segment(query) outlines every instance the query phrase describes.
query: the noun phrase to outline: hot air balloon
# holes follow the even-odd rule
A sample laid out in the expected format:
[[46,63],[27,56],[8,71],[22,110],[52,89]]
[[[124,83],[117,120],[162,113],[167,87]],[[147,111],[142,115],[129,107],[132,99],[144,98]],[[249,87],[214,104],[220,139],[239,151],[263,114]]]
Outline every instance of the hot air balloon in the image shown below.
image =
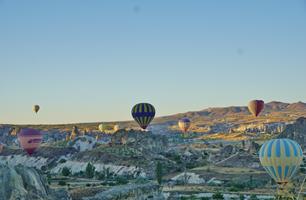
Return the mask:
[[272,139],[272,140],[265,142],[262,146],[259,152],[259,157],[261,164],[270,176],[275,180],[278,185],[285,186],[289,182],[298,169],[302,163],[303,159],[303,153],[301,148],[299,144],[293,140],[287,139]]
[[141,128],[145,130],[154,118],[155,116],[155,109],[152,104],[146,103],[139,103],[133,107],[131,112],[134,119],[139,125]]
[[33,111],[36,113],[38,113],[39,109],[40,111],[40,106],[38,105],[34,105],[33,107]]
[[264,108],[264,101],[260,100],[253,100],[249,102],[248,107],[249,111],[256,117],[259,115]]
[[103,124],[100,124],[98,127],[98,128],[100,132],[104,132],[104,128]]
[[191,122],[189,118],[184,118],[180,120],[179,119],[178,125],[181,130],[185,133],[187,132],[191,125]]
[[121,127],[117,124],[118,125],[115,125],[113,129],[114,129],[114,132],[117,132],[120,128]]
[[20,143],[20,146],[30,155],[32,155],[34,152],[39,146],[42,141],[42,135],[38,130],[27,128],[23,129],[22,129],[18,135],[18,139]]

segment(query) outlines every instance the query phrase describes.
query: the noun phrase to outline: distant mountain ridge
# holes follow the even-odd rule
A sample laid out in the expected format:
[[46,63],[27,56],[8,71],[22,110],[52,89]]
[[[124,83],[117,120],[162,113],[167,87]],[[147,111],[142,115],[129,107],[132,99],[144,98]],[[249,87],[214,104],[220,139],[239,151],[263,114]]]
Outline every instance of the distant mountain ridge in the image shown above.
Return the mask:
[[[155,118],[152,123],[152,128],[157,127],[157,129],[164,130],[176,126],[179,119],[186,117],[190,118],[192,121],[192,131],[205,132],[216,126],[228,126],[226,125],[237,126],[243,124],[249,124],[275,123],[279,122],[283,123],[292,122],[300,117],[306,117],[306,103],[300,101],[295,103],[286,103],[277,101],[273,101],[265,104],[265,108],[258,118],[253,117],[248,110],[247,106],[212,107],[198,111],[191,111],[184,113],[180,113],[172,115],[159,117]],[[81,130],[93,130],[98,131],[98,125],[102,122],[93,122],[91,123],[60,124],[58,125],[11,125],[14,127],[32,127],[40,129],[59,129],[69,131],[76,125]],[[118,124],[124,128],[138,128],[138,125],[132,120],[128,121],[114,122],[105,122],[105,124],[113,125]],[[158,108],[156,108],[156,109],[158,113]]]
[[264,129],[263,126],[269,124],[279,124],[279,125],[293,122],[300,117],[306,117],[306,103],[302,102],[291,103],[286,103],[275,101],[271,101],[273,102],[266,103],[264,110],[258,117],[253,117],[249,111],[247,106],[238,106],[222,107],[208,108],[200,111],[196,111],[177,114],[158,118],[153,121],[153,124],[158,125],[169,126],[170,129],[177,130],[177,121],[183,117],[187,117],[191,119],[192,123],[191,131],[198,132],[212,133],[225,132],[230,132],[230,130],[236,129],[240,127],[247,127],[251,125],[260,129]]
[[[231,106],[229,107],[217,107],[209,108],[199,111],[191,111],[189,112],[176,114],[158,118],[159,119],[165,119],[187,117],[191,118],[198,117],[210,117],[214,118],[219,117],[223,117],[227,115],[244,114],[250,114],[247,106]],[[305,112],[306,115],[306,103],[299,101],[301,102],[293,103],[286,103],[275,101],[271,101],[273,102],[266,103],[264,109],[263,114],[265,114],[273,112]]]

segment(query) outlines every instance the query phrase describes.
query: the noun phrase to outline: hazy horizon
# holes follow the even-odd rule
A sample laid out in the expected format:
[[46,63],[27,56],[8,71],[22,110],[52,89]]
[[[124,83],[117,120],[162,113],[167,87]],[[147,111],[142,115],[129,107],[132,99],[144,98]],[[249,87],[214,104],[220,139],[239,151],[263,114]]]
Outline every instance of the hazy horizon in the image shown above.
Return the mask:
[[[302,0],[290,1],[265,1],[247,2],[240,0],[216,2],[212,1],[165,2],[161,1],[148,2],[136,1],[121,2],[117,1],[47,1],[43,3],[38,1],[13,1],[1,0],[0,5],[0,90],[1,94],[0,117],[0,124],[56,124],[132,120],[130,112],[133,105],[140,102],[148,102],[154,105],[158,116],[162,116],[204,109],[209,107],[244,106],[252,99],[262,99],[268,102],[276,100],[291,103],[306,100],[306,19],[306,6]],[[37,115],[32,112],[33,104],[40,104],[41,110]]]

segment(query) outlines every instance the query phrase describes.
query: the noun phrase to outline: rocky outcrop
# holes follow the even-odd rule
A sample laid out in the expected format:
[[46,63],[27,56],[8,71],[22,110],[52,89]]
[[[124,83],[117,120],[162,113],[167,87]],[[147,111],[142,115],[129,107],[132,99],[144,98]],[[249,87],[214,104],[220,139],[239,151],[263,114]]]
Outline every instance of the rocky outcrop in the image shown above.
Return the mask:
[[232,145],[228,145],[226,146],[220,150],[220,154],[225,158],[228,157],[233,154],[237,152],[236,148]]
[[168,145],[168,141],[166,137],[164,136],[159,135],[155,135],[150,132],[131,130],[130,131],[120,130],[113,134],[112,137],[111,141],[112,145],[125,145],[138,147],[136,148],[141,151],[146,150],[151,151],[157,153],[159,153],[164,152]]
[[279,138],[288,138],[294,140],[300,144],[303,149],[305,149],[306,147],[306,118],[302,117],[300,118],[299,118],[292,124],[287,125],[285,129],[278,137]]
[[237,153],[217,163],[216,162],[217,166],[227,167],[231,167],[246,168],[256,169],[260,168],[260,164],[259,161],[258,156],[254,156],[249,154],[250,153],[242,152],[237,152]]
[[172,178],[171,181],[173,181],[178,184],[204,184],[205,182],[205,180],[204,179],[200,177],[200,175],[193,173],[185,172],[187,173],[182,173]]
[[257,154],[260,148],[260,145],[257,143],[253,141],[250,141],[246,142],[246,144],[247,152],[251,154]]
[[132,200],[138,199],[136,200],[145,200],[150,199],[159,200],[163,200],[165,199],[160,189],[159,185],[158,185],[154,183],[149,183],[145,184],[130,184],[122,186],[117,186],[103,192],[97,194],[93,197],[86,197],[82,199],[85,200],[115,200],[119,199]]
[[[110,164],[96,163],[91,163],[95,166],[95,170],[98,172],[103,172],[107,170],[110,172],[119,176],[125,176],[142,177],[146,177],[146,173],[141,169],[134,166],[122,166]],[[61,173],[62,169],[65,167],[69,169],[70,169],[73,174],[78,173],[82,171],[84,172],[86,169],[88,162],[70,161],[66,161],[65,163],[61,163],[51,170],[51,173],[56,174]]]
[[13,149],[6,147],[0,154],[0,164],[7,164],[11,166],[15,166],[21,164],[28,167],[33,167],[40,170],[42,167],[46,167],[47,166],[51,168],[55,167],[60,160],[64,158],[66,160],[78,151],[73,148],[74,147],[66,148],[60,148],[44,147],[40,147],[32,156],[28,156],[22,149]]
[[49,188],[46,181],[43,177],[39,172],[32,168],[25,167],[20,165],[14,167],[6,165],[0,165],[0,200],[14,200],[18,199],[23,200],[69,200],[70,198],[67,192],[60,190],[56,191]]
[[83,152],[88,150],[92,150],[96,144],[96,142],[95,138],[88,136],[80,136],[82,137],[77,137],[72,141],[69,142],[69,146],[73,147],[74,148],[78,151]]

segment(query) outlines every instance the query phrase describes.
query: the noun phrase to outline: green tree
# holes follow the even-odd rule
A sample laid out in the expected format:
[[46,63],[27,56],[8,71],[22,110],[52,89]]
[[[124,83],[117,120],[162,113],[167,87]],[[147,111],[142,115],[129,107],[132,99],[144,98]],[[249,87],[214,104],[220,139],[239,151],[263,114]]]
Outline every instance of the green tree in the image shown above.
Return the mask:
[[253,185],[253,175],[250,175],[249,180],[249,185],[251,189]]
[[93,178],[95,174],[95,169],[94,165],[93,165],[90,163],[88,163],[86,167],[85,173],[87,178]]
[[224,200],[224,197],[222,193],[218,191],[219,192],[214,193],[212,196],[213,199],[218,200]]
[[240,200],[244,200],[245,198],[243,194],[240,194],[239,198]]
[[68,167],[64,167],[62,170],[62,175],[65,176],[69,176],[71,173],[70,169]]
[[159,161],[156,166],[156,178],[159,185],[162,183],[162,165]]
[[254,194],[253,193],[250,197],[250,200],[258,200],[257,196]]
[[66,182],[62,180],[61,179],[58,183],[58,185],[63,186],[67,185],[66,184]]

